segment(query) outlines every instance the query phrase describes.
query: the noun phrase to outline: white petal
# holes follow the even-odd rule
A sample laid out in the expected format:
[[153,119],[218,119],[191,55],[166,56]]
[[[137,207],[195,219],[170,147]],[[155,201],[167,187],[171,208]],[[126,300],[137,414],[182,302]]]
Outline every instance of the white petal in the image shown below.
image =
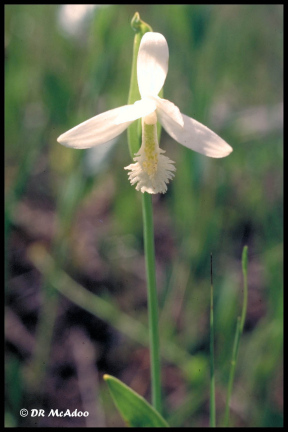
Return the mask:
[[98,115],[76,126],[58,137],[57,141],[64,146],[79,149],[83,149],[92,147],[96,145],[105,143],[119,135],[130,125],[132,121],[127,121],[120,124],[115,124],[115,120],[121,112],[126,109],[127,105],[107,111]]
[[150,99],[146,98],[145,98],[138,101],[131,105],[127,105],[120,113],[115,120],[115,124],[120,124],[124,122],[130,121],[130,122],[140,118],[144,117],[149,114],[150,114],[156,110],[156,105],[154,101]]
[[165,81],[168,70],[168,65],[169,53],[167,41],[162,34],[154,32],[146,32],[142,38],[139,49],[137,61],[137,73],[139,90],[142,98],[146,96],[157,96]]
[[233,151],[232,147],[210,129],[197,121],[183,114],[182,115],[184,122],[184,126],[182,127],[174,120],[172,116],[167,115],[166,111],[157,108],[157,116],[159,121],[172,138],[181,144],[193,150],[209,157],[218,158],[227,156]]
[[184,120],[182,114],[177,106],[168,100],[160,98],[161,97],[154,97],[153,100],[155,101],[157,108],[157,114],[160,113],[161,118],[165,118],[166,122],[170,120],[171,119],[182,128],[184,125]]

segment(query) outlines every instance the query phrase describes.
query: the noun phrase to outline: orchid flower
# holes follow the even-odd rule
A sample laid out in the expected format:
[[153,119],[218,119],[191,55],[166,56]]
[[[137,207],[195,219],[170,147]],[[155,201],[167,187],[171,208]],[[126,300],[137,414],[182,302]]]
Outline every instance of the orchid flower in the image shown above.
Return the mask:
[[78,149],[88,148],[108,142],[122,133],[135,120],[142,118],[142,144],[134,159],[135,163],[125,167],[129,172],[128,176],[132,185],[136,184],[136,190],[153,194],[166,192],[168,183],[174,176],[175,169],[174,162],[164,155],[165,151],[159,147],[157,136],[157,120],[163,126],[166,131],[174,140],[190,149],[210,157],[217,158],[225,157],[231,153],[232,149],[225,141],[201,123],[181,113],[178,107],[168,100],[159,97],[158,95],[164,84],[168,70],[168,62],[169,54],[167,41],[162,34],[154,32],[148,32],[142,37],[138,53],[137,64],[137,73],[138,85],[141,99],[133,104],[119,107],[100,114],[82,123],[61,135],[57,140],[62,145]]

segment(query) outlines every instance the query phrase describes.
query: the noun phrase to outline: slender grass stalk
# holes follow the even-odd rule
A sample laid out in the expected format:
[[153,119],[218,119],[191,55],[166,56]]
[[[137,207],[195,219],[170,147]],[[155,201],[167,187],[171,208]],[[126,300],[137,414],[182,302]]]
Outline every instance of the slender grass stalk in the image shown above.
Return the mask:
[[42,292],[43,304],[39,321],[36,332],[36,341],[35,348],[28,372],[29,385],[32,390],[36,392],[41,392],[45,375],[49,361],[50,349],[51,349],[54,326],[56,320],[59,301],[59,294],[50,282],[50,277],[51,275],[48,271],[44,276],[44,280],[42,286]]
[[213,283],[213,277],[212,256],[211,252],[211,277],[210,300],[210,427],[216,427],[216,420],[215,397],[215,385],[214,364],[214,316]]
[[[159,344],[158,313],[158,305],[156,284],[155,265],[154,236],[153,214],[152,201],[151,196],[146,193],[142,193],[143,228],[147,282],[148,312],[150,347],[151,377],[152,397],[152,404],[157,411],[161,413],[161,378],[160,361]],[[152,31],[151,27],[140,19],[139,13],[136,12],[130,24],[136,33],[134,40],[133,53],[132,68],[128,101],[129,105],[140,99],[137,77],[137,59],[140,43],[143,35],[148,31]],[[141,122],[138,121],[131,124],[128,129],[128,142],[130,154],[132,158],[138,151],[140,146],[141,130]]]
[[244,327],[247,309],[248,293],[247,275],[248,255],[248,247],[244,246],[242,254],[242,262],[243,284],[243,298],[242,315],[238,317],[232,353],[232,357],[228,383],[226,403],[225,409],[224,420],[224,426],[227,427],[229,426],[230,412],[230,402],[234,380],[237,360],[240,340]]
[[242,254],[242,264],[243,284],[243,305],[241,318],[240,327],[241,332],[242,334],[245,322],[245,321],[247,309],[248,297],[248,290],[247,277],[248,257],[248,247],[244,246]]
[[237,320],[237,324],[236,329],[233,346],[232,353],[232,358],[230,368],[229,378],[227,392],[226,404],[225,409],[224,422],[224,426],[227,427],[229,426],[230,412],[230,402],[232,391],[234,381],[236,365],[240,335],[240,317],[238,317]]

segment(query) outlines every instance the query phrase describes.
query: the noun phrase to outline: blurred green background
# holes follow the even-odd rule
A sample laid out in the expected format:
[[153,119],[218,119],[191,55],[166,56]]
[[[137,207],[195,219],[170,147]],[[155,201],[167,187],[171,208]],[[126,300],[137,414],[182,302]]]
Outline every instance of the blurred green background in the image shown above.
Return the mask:
[[[210,256],[212,252],[215,299],[215,352],[217,423],[222,423],[233,337],[242,302],[241,252],[246,243],[249,248],[248,280],[249,292],[247,319],[241,343],[231,406],[231,426],[273,427],[282,426],[283,399],[282,332],[283,152],[282,121],[283,79],[283,5],[89,5],[5,5],[5,147],[6,311],[5,315],[6,345],[6,426],[93,426],[122,427],[123,423],[113,405],[102,378],[103,372],[115,375],[149,400],[149,354],[147,346],[147,318],[140,196],[130,184],[123,168],[130,163],[126,131],[114,142],[96,149],[74,150],[63,147],[55,141],[60,134],[92,116],[127,103],[134,36],[130,23],[135,12],[167,39],[170,54],[168,74],[164,88],[164,97],[175,103],[182,112],[205,124],[228,142],[235,151],[225,159],[210,159],[183,148],[162,131],[161,146],[176,163],[177,172],[165,195],[153,195],[158,288],[159,294],[165,416],[172,426],[209,426],[209,320]],[[20,417],[20,408],[72,410],[89,411],[89,417]]]

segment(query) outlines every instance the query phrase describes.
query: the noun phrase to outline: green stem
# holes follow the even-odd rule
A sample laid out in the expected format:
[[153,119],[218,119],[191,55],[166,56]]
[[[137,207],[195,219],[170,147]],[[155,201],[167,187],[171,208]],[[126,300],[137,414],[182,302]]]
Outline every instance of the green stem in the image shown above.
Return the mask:
[[239,348],[240,339],[242,334],[245,322],[246,314],[247,310],[248,294],[247,273],[248,257],[248,247],[244,246],[242,254],[242,262],[243,284],[243,301],[242,312],[241,317],[238,317],[236,330],[233,347],[231,364],[229,378],[225,411],[224,418],[224,426],[228,427],[229,423],[230,415],[230,402],[234,380]]
[[212,261],[212,253],[211,256],[211,277],[210,300],[210,427],[216,427],[216,419],[215,398],[215,387],[214,364],[214,317],[213,284]]
[[160,356],[159,344],[158,313],[158,307],[156,281],[155,262],[154,237],[153,214],[151,194],[143,193],[142,196],[143,220],[144,243],[146,262],[147,287],[148,295],[149,334],[150,340],[151,381],[152,389],[152,403],[155,409],[161,414],[161,379]]

